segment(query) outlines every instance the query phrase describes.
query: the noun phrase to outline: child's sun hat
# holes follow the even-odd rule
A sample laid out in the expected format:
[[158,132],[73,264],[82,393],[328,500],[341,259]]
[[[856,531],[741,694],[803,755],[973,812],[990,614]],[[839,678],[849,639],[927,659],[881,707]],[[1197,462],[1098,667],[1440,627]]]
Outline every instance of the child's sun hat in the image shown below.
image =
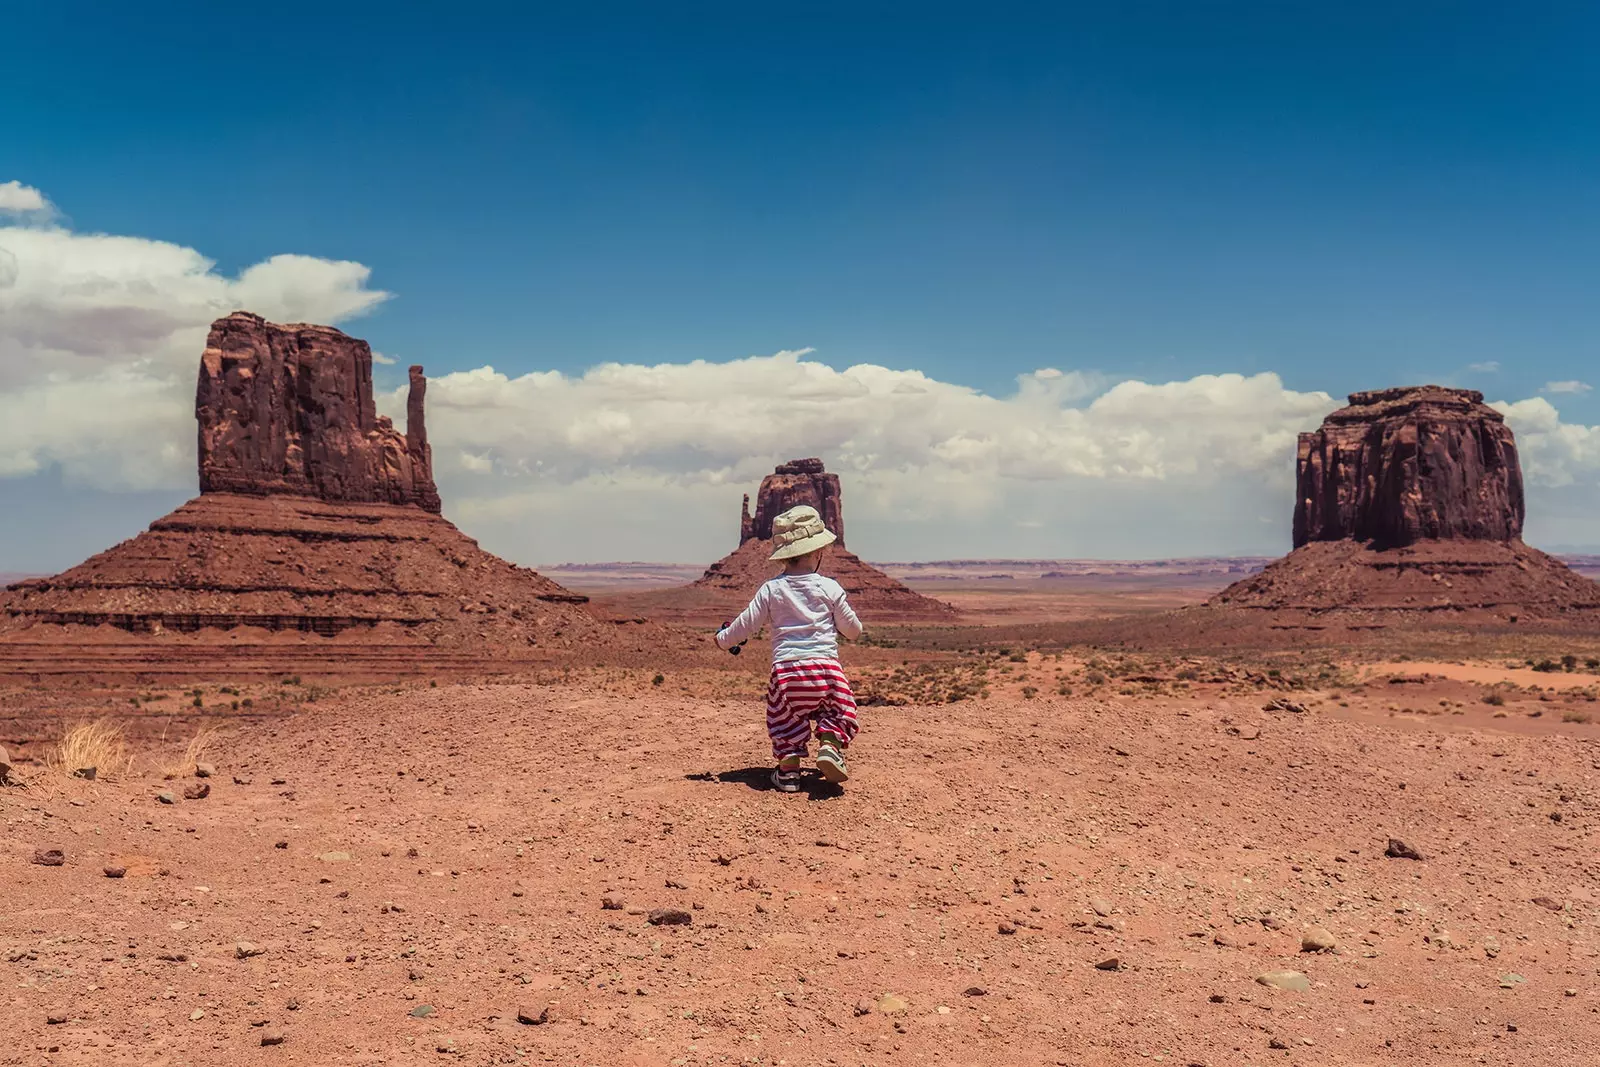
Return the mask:
[[775,547],[768,559],[775,561],[784,560],[804,555],[837,541],[836,535],[828,530],[816,509],[807,505],[800,505],[786,511],[773,519],[773,540]]

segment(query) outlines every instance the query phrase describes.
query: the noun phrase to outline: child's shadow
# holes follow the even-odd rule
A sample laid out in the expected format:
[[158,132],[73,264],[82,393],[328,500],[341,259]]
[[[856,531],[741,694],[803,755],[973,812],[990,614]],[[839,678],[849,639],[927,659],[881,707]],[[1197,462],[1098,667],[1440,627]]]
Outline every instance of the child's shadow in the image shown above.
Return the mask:
[[[772,769],[769,765],[742,768],[726,771],[693,773],[685,775],[686,780],[716,783],[739,783],[757,791],[777,791],[771,780]],[[843,788],[813,773],[802,777],[801,790],[809,800],[826,800],[843,796]]]

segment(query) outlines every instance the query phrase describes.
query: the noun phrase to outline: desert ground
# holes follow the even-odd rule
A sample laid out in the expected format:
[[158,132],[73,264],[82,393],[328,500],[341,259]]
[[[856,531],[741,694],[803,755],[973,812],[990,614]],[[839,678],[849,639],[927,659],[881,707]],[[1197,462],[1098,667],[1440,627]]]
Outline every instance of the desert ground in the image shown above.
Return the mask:
[[[16,767],[0,794],[6,907],[0,913],[0,1064],[881,1064],[1582,1064],[1599,1038],[1600,638],[1558,634],[1396,633],[1322,646],[1173,651],[1100,648],[1057,620],[1173,606],[1231,578],[974,579],[943,575],[915,585],[968,611],[962,627],[887,627],[844,652],[864,705],[850,784],[782,795],[766,786],[762,645],[709,666],[551,666],[488,682],[448,673],[353,685],[331,658],[326,678],[230,679],[226,657],[192,686],[110,679],[18,681],[0,692],[0,733]],[[93,781],[72,777],[57,746],[75,723],[114,723]]]

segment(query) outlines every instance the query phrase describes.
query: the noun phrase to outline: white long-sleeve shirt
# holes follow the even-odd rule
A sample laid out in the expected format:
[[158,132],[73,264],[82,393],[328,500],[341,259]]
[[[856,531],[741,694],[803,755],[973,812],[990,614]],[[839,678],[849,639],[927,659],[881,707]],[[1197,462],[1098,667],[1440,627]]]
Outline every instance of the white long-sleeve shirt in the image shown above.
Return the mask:
[[719,646],[728,649],[754,635],[765,624],[770,624],[773,632],[773,663],[820,659],[838,659],[837,637],[857,638],[863,631],[863,625],[848,602],[844,588],[832,578],[813,573],[777,576],[761,586],[746,609],[716,637]]

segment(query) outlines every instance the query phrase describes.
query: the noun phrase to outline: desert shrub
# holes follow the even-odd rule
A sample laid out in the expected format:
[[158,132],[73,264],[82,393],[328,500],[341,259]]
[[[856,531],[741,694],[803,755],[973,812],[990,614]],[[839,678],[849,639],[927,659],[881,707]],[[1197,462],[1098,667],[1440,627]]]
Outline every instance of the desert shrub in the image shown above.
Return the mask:
[[1177,679],[1183,681],[1195,681],[1199,679],[1199,674],[1198,670],[1192,667],[1186,667],[1179,670],[1176,674]]
[[651,684],[654,686],[661,686],[665,680],[663,674],[657,672],[652,679]]
[[1105,684],[1107,680],[1107,676],[1099,671],[1095,670],[1090,670],[1085,676],[1086,683],[1096,686]]
[[47,765],[53,769],[68,775],[87,768],[95,768],[97,777],[125,772],[131,762],[123,726],[106,719],[101,719],[88,723],[81,723],[69,728],[55,747],[47,756]]
[[1483,695],[1482,702],[1492,706],[1503,706],[1505,703],[1504,695],[1496,691],[1492,691]]
[[1563,722],[1572,723],[1587,723],[1591,721],[1591,716],[1588,712],[1573,710],[1569,710],[1563,713]]
[[1586,668],[1591,670],[1600,669],[1600,658],[1591,657],[1584,660]]
[[1555,661],[1548,659],[1543,659],[1534,664],[1531,668],[1535,671],[1547,673],[1553,673],[1558,672],[1562,669]]
[[1023,652],[1015,652],[1008,655],[1008,661],[1016,663],[1025,663],[1027,660],[1027,655]]
[[204,701],[202,696],[194,696],[192,702],[192,706],[198,708],[204,708]]
[[1030,685],[1022,688],[1021,693],[1024,698],[1030,700],[1035,698],[1038,693],[1038,688]]

